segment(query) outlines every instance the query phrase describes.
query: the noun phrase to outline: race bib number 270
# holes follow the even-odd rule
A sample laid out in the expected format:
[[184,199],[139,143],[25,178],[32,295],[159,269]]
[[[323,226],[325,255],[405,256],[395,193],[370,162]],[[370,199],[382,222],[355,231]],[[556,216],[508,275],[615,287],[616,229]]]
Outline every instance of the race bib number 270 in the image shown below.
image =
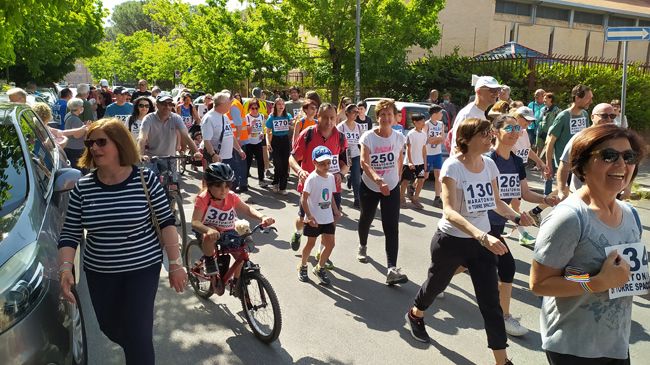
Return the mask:
[[650,294],[650,279],[648,265],[648,253],[645,244],[641,243],[634,243],[634,244],[610,246],[604,248],[607,256],[614,250],[624,259],[628,262],[630,266],[631,276],[626,284],[621,287],[609,289],[609,298],[612,299],[626,296],[643,295]]

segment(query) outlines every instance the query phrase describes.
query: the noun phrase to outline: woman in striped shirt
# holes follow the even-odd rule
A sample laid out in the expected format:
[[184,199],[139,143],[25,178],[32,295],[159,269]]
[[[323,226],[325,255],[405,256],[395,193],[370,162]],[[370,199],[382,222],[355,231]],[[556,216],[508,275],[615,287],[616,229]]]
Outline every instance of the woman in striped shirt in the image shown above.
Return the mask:
[[[92,303],[101,329],[107,337],[123,348],[127,364],[155,364],[155,357],[153,343],[153,311],[161,267],[162,255],[141,180],[139,168],[135,165],[139,160],[137,149],[124,124],[115,117],[94,122],[89,129],[85,141],[86,149],[79,161],[80,167],[97,169],[78,181],[71,193],[66,218],[59,242],[61,285],[66,299],[75,303],[69,289],[75,282],[71,271],[76,249],[86,229],[87,233],[83,264]],[[178,292],[182,292],[187,279],[179,254],[178,238],[175,225],[164,192],[155,175],[150,170],[144,169],[144,177],[154,210],[161,228],[165,249],[170,259],[169,274],[170,285]]]

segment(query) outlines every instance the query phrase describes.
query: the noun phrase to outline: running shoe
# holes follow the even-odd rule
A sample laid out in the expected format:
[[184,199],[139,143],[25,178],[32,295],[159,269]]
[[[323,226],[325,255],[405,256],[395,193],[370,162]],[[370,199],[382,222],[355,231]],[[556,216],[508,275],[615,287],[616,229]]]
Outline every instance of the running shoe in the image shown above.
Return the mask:
[[400,199],[400,208],[405,209],[409,208],[408,207],[408,205],[405,199]]
[[411,309],[405,315],[406,322],[408,326],[413,338],[418,341],[425,343],[429,342],[429,335],[427,334],[423,318],[414,316]]
[[536,214],[532,212],[534,211],[533,210],[529,210],[531,211],[528,211],[528,215],[530,215],[534,222],[533,226],[540,227],[542,219],[541,213]]
[[524,231],[523,235],[520,236],[519,241],[520,245],[534,245],[536,241],[536,238],[529,234],[528,232]]
[[367,246],[359,246],[358,250],[357,259],[359,262],[366,263],[367,261]]
[[435,297],[438,299],[443,299],[445,295],[444,292],[444,291],[440,293]]
[[400,272],[400,269],[393,267],[389,269],[386,280],[386,284],[390,285],[399,284],[403,284],[408,282],[408,277]]
[[299,276],[299,280],[303,282],[308,282],[309,280],[307,269],[307,266],[304,266],[301,264],[298,265]]
[[273,178],[273,174],[270,169],[267,169],[265,172],[266,177],[269,178]]
[[[333,262],[332,264],[331,260],[327,259],[326,261],[325,268],[329,269],[333,269],[334,267]],[[320,262],[320,258],[321,254],[318,250],[317,252],[316,257],[317,264],[318,263]]]
[[203,256],[205,275],[208,276],[214,276],[219,274],[219,271],[216,264],[215,260],[213,256]]
[[424,209],[424,206],[416,199],[412,199],[411,202],[414,206],[416,209],[420,210]]
[[294,251],[298,251],[300,247],[300,244],[302,233],[301,233],[296,230],[295,230],[293,234],[290,242],[292,250]]
[[265,181],[260,181],[259,183],[259,187],[264,188],[268,187],[269,183]]
[[279,193],[279,185],[277,184],[273,184],[273,187],[272,188],[274,193]]
[[283,196],[287,196],[288,194],[289,193],[285,190],[280,190],[279,193]]
[[322,285],[328,285],[330,284],[330,280],[327,275],[326,269],[325,268],[321,268],[319,269],[318,266],[314,267],[312,271],[319,279]]
[[506,332],[512,336],[521,336],[526,335],[529,331],[528,329],[522,326],[519,322],[519,318],[516,318],[509,314],[509,315],[504,318]]
[[439,197],[435,197],[434,202],[433,200],[432,206],[436,208],[441,209],[443,208],[443,203],[440,197],[438,196]]

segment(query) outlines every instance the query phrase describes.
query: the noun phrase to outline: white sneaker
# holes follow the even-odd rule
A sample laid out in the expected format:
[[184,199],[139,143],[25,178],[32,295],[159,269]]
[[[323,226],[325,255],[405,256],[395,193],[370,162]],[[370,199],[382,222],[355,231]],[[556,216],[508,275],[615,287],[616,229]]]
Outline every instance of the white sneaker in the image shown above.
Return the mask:
[[289,193],[285,190],[280,190],[279,193],[283,196],[287,196],[288,194]]
[[265,181],[261,181],[260,183],[259,181],[259,187],[264,188],[266,188],[269,184],[269,183]]
[[519,319],[513,317],[510,314],[504,318],[506,332],[512,336],[521,336],[525,335],[530,331],[519,323]]
[[278,184],[274,184],[272,190],[273,188],[273,192],[275,193],[278,193],[279,191],[279,186]]
[[444,298],[445,294],[444,295],[444,291],[440,293],[436,296],[437,299],[441,299]]

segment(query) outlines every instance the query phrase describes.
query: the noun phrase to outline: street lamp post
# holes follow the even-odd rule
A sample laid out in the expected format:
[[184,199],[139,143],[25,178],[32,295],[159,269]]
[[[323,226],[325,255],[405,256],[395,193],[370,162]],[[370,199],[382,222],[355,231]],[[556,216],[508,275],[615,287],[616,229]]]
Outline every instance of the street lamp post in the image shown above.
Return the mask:
[[360,100],[360,0],[357,0],[356,19],[356,45],[355,68],[355,103],[358,103]]

